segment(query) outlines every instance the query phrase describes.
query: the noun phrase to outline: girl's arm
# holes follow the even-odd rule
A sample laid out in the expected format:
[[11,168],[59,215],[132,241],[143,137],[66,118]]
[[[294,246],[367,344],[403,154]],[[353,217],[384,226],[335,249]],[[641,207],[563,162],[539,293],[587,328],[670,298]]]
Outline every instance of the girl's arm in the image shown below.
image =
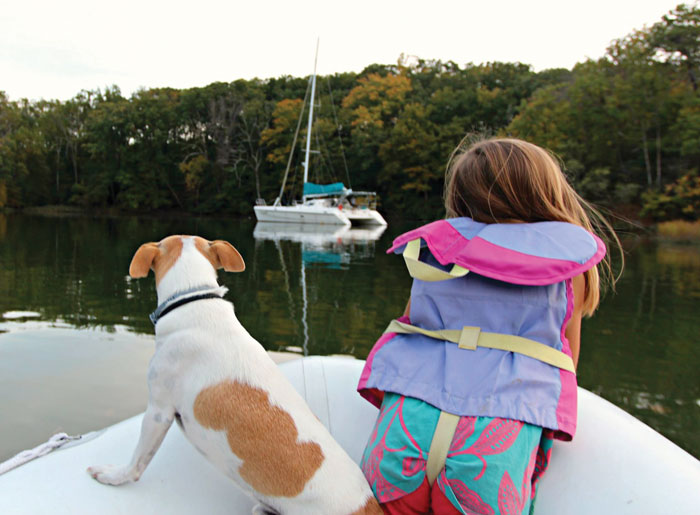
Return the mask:
[[569,343],[572,355],[574,366],[577,366],[578,362],[580,347],[580,337],[582,314],[582,309],[585,291],[585,283],[584,274],[573,277],[572,282],[574,298],[574,307],[572,315],[565,330],[565,335]]
[[410,315],[410,311],[411,301],[410,296],[408,301],[404,312],[403,315],[404,316],[408,317]]

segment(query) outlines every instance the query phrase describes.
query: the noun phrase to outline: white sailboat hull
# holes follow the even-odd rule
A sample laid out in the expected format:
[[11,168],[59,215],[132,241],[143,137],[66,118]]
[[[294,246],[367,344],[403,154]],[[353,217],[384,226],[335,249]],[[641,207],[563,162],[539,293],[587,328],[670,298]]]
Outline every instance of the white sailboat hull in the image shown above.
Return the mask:
[[[177,427],[170,428],[163,444],[139,482],[116,487],[102,485],[90,478],[85,469],[90,465],[107,463],[120,464],[128,462],[139,435],[141,419],[141,414],[110,427],[81,444],[63,448],[0,476],[0,514],[125,514],[166,513],[173,515],[203,513],[212,514],[250,514],[254,502],[196,452]],[[579,429],[572,443],[555,442],[550,467],[540,483],[536,504],[537,514],[597,515],[601,514],[636,515],[670,513],[677,515],[696,514],[700,504],[700,462],[680,448],[630,415],[590,392],[579,388]],[[287,362],[280,367],[297,390],[304,395],[312,410],[354,460],[359,461],[377,415],[377,410],[355,392],[363,361],[341,357],[311,357]]]
[[347,226],[351,225],[350,221],[341,210],[335,208],[316,206],[297,205],[295,206],[254,206],[256,218],[260,222],[304,223],[313,224],[323,224]]
[[299,224],[321,224],[345,226],[356,225],[377,225],[386,226],[387,224],[383,217],[375,210],[354,208],[348,209],[340,209],[336,207],[329,207],[314,205],[299,204],[294,206],[255,206],[254,210],[258,222],[294,223]]
[[351,208],[353,209],[343,209],[344,213],[353,225],[374,225],[387,226],[387,223],[380,213],[373,209]]

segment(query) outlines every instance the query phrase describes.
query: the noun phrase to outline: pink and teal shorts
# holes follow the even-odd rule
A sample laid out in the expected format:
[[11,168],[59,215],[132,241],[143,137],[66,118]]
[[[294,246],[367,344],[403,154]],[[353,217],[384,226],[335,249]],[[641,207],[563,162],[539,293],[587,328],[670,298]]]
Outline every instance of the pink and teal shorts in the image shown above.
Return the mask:
[[[399,513],[407,511],[387,509],[399,505],[428,503],[428,506],[411,506],[411,512],[432,512],[446,498],[456,513],[471,514],[499,514],[530,513],[534,502],[537,482],[548,466],[553,440],[551,431],[516,420],[486,417],[461,417],[448,452],[445,466],[430,490],[427,485],[425,474],[428,451],[440,413],[439,409],[420,400],[386,392],[375,427],[365,450],[361,465],[375,495],[386,511]],[[434,494],[422,495],[431,490],[440,495],[438,500]]]

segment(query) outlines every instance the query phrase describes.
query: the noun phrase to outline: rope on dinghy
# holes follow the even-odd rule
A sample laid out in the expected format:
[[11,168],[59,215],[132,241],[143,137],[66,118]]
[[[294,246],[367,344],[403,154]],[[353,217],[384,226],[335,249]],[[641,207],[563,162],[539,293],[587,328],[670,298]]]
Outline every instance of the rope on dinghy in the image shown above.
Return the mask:
[[82,439],[84,435],[70,436],[65,433],[57,433],[50,438],[47,442],[39,445],[32,449],[22,451],[4,462],[0,463],[0,475],[10,471],[32,460],[45,455],[54,450],[70,442]]

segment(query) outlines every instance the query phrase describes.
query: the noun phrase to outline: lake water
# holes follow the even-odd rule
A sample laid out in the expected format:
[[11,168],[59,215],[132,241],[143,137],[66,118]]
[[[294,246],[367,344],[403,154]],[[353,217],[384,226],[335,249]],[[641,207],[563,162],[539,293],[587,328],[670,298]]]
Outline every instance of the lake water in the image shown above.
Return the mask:
[[[220,282],[227,285],[239,319],[266,349],[306,354],[348,354],[364,359],[390,319],[402,314],[411,284],[401,259],[384,254],[394,236],[420,223],[393,223],[384,231],[347,231],[327,228],[322,235],[305,232],[303,227],[256,226],[252,220],[169,218],[50,217],[0,214],[0,460],[44,441],[54,432],[82,433],[103,427],[144,410],[146,401],[145,370],[153,348],[153,330],[147,316],[157,305],[153,278],[131,280],[126,272],[134,251],[143,242],[156,241],[169,234],[197,234],[209,239],[226,239],[239,249],[248,266],[241,274],[220,273]],[[597,314],[584,322],[578,383],[630,412],[696,456],[700,456],[700,354],[697,343],[700,324],[700,246],[672,244],[630,238],[626,241],[627,265],[615,295],[606,295]]]

